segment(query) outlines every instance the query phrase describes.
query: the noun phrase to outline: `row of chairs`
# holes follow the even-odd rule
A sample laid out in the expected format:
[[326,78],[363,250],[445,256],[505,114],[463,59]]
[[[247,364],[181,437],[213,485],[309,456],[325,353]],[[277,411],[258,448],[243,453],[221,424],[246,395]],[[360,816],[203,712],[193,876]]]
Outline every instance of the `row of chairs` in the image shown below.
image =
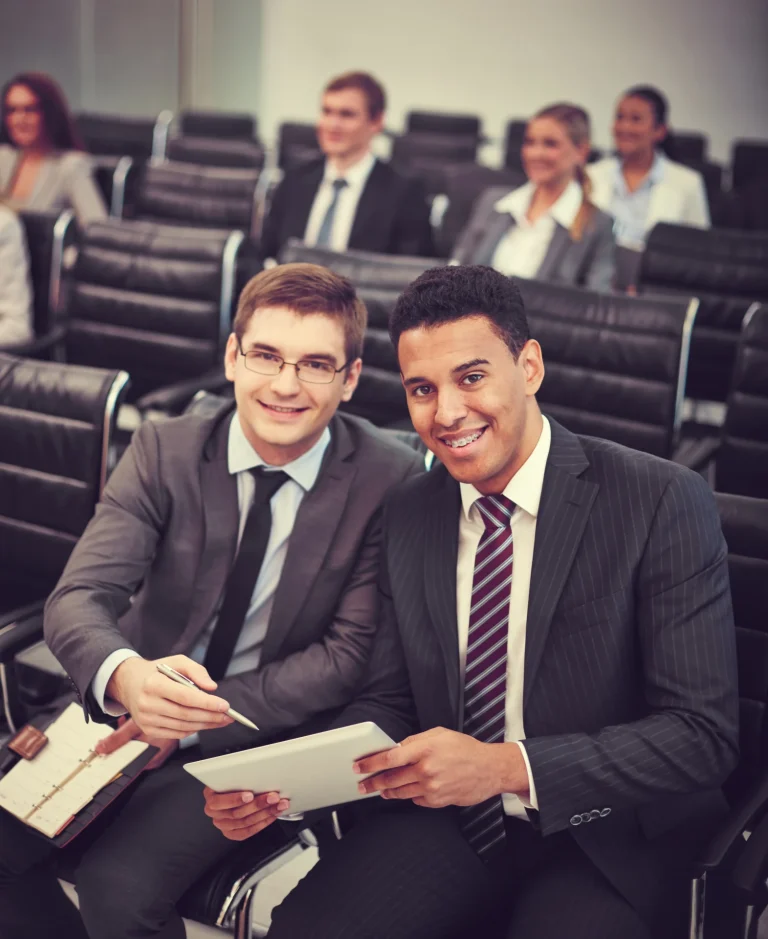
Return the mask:
[[[128,376],[123,372],[0,356],[0,465],[4,471],[0,495],[0,577],[4,578],[0,614],[0,677],[6,714],[15,725],[31,716],[19,684],[32,644],[40,641],[42,604],[94,508],[109,468],[114,417],[127,388]],[[716,494],[727,544],[738,641],[741,709],[741,760],[725,787],[732,809],[694,868],[691,936],[699,937],[706,922],[710,937],[756,936],[758,915],[768,900],[765,883],[768,872],[768,758],[766,725],[768,694],[768,631],[763,613],[768,599],[768,500]],[[309,832],[300,836],[295,829],[276,825],[271,835],[242,844],[229,860],[203,875],[179,904],[184,914],[197,921],[234,930],[238,939],[251,937],[251,907],[259,883],[277,867],[301,853],[313,841]],[[713,898],[728,900],[711,911],[716,917],[705,917],[700,901],[703,881],[708,880]]]

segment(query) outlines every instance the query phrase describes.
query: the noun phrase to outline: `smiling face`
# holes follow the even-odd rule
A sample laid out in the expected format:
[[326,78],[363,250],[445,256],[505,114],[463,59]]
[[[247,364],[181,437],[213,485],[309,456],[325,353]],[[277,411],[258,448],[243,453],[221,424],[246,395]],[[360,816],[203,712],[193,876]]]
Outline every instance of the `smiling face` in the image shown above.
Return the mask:
[[373,138],[381,131],[383,123],[383,114],[372,120],[369,114],[367,98],[359,88],[346,88],[336,91],[328,91],[323,95],[320,115],[317,126],[317,133],[320,146],[326,156],[330,158],[348,161],[363,157],[369,149]]
[[13,145],[21,149],[28,149],[46,146],[45,129],[44,122],[39,100],[35,94],[25,85],[18,84],[12,86],[7,92],[5,100],[5,119],[8,135]]
[[[245,436],[259,455],[270,465],[285,465],[309,450],[318,440],[341,402],[351,399],[359,378],[362,363],[358,358],[326,384],[317,384],[299,380],[296,369],[286,363],[277,375],[265,375],[248,368],[238,346],[237,337],[233,334],[229,338],[225,355],[226,377],[233,382],[238,414]],[[323,314],[301,314],[284,307],[258,308],[253,314],[243,335],[241,346],[244,353],[260,353],[261,362],[273,363],[276,355],[288,362],[305,362],[308,369],[322,365],[340,369],[345,363],[345,340],[343,326],[337,319]]]
[[581,146],[574,144],[562,123],[551,117],[541,117],[531,119],[527,126],[521,153],[524,169],[529,180],[535,184],[555,186],[564,183],[573,178],[577,167],[585,164],[589,151],[589,142],[585,141]]
[[621,158],[640,156],[650,154],[666,136],[667,129],[665,124],[657,124],[653,108],[650,102],[641,97],[629,96],[619,101],[613,125],[613,134],[617,152]]
[[398,342],[398,355],[412,421],[421,438],[457,481],[473,484],[480,492],[488,494],[501,492],[533,450],[541,432],[541,417],[535,397],[545,373],[540,347],[535,340],[527,340],[516,362],[508,346],[493,328],[490,318],[476,314],[429,328],[421,327],[403,332]]

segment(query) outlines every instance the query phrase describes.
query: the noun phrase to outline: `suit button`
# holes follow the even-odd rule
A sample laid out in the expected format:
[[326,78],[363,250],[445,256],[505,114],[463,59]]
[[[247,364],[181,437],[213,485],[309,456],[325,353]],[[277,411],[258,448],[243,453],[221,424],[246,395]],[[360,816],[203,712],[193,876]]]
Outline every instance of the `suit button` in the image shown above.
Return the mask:
[[584,823],[588,823],[592,821],[592,818],[590,813],[585,812],[581,814],[581,819]]
[[593,820],[599,818],[601,814],[600,810],[596,809],[592,809],[590,813],[590,818]]
[[580,815],[575,815],[571,817],[570,822],[571,825],[576,826],[580,825],[582,823],[582,819]]
[[611,814],[611,808],[609,807],[604,807],[600,812],[600,817],[606,817]]

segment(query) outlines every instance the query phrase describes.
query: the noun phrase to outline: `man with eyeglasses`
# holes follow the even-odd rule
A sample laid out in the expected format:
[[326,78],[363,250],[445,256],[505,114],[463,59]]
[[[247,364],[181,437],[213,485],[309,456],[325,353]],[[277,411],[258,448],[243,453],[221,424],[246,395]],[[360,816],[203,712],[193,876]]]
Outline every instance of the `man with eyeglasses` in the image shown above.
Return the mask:
[[[95,722],[125,714],[128,719],[99,745],[105,753],[138,736],[160,746],[154,769],[129,788],[115,810],[107,810],[64,850],[76,874],[80,913],[68,902],[57,883],[50,845],[10,815],[0,811],[0,935],[89,939],[185,935],[175,904],[202,873],[232,852],[234,845],[205,817],[202,785],[182,769],[185,762],[324,728],[359,689],[376,628],[381,503],[389,487],[424,468],[423,457],[361,419],[337,412],[339,404],[351,398],[359,378],[366,311],[348,280],[315,265],[293,264],[262,272],[243,289],[224,362],[236,398],[210,416],[188,415],[159,424],[143,423],[108,483],[101,502],[48,603],[44,622],[48,644],[70,675],[86,714]],[[286,806],[259,796],[243,821],[242,838],[267,827]],[[203,691],[176,684],[156,669],[161,660],[188,677]],[[260,727],[250,731],[223,713],[231,706]]]

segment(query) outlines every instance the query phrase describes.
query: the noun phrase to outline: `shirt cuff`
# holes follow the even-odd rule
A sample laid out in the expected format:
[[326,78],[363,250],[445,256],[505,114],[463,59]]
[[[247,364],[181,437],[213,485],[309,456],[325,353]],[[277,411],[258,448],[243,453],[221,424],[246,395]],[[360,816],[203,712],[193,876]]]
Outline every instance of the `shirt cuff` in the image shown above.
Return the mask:
[[527,801],[521,798],[521,801],[525,807],[538,811],[538,803],[536,789],[528,756],[524,745],[522,741],[515,741],[520,749],[525,763],[528,777],[529,787],[529,796]]
[[97,671],[91,683],[91,691],[96,702],[105,714],[115,717],[123,715],[127,713],[126,709],[115,700],[105,698],[107,685],[117,667],[124,661],[132,657],[139,657],[137,653],[131,649],[124,648],[115,651],[108,656]]

